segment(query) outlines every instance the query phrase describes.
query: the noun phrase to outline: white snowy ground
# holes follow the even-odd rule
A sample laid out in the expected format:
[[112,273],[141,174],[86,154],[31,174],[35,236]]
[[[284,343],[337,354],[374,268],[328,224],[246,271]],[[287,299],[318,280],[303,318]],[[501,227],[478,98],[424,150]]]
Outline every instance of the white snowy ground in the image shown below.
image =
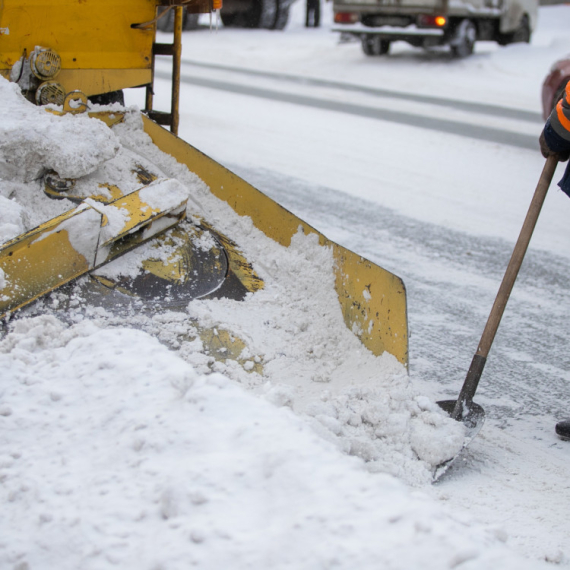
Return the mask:
[[[568,564],[565,527],[568,497],[568,449],[549,452],[491,428],[480,434],[464,476],[430,486],[431,465],[457,450],[457,433],[391,357],[372,358],[342,326],[331,286],[330,255],[307,238],[298,237],[288,251],[275,246],[209,196],[200,181],[154,151],[137,130],[136,114],[111,137],[95,123],[76,116],[60,139],[41,111],[27,107],[5,81],[1,85],[0,198],[0,233],[5,240],[55,212],[54,202],[43,202],[36,165],[68,170],[66,176],[86,175],[85,184],[97,183],[104,174],[132,184],[122,166],[136,152],[182,182],[190,192],[190,213],[201,213],[239,243],[266,282],[266,288],[241,304],[227,301],[191,303],[186,314],[167,312],[153,319],[140,315],[124,320],[74,299],[64,321],[51,314],[11,322],[11,332],[0,343],[0,477],[3,509],[0,518],[0,559],[2,568],[212,568],[507,568],[544,567],[540,560]],[[201,102],[183,115],[182,136],[216,158],[251,167],[259,166],[336,188],[334,162],[323,153],[338,143],[326,133],[343,132],[336,159],[353,161],[354,197],[375,199],[398,212],[461,230],[511,238],[526,207],[510,177],[534,179],[541,160],[538,154],[469,140],[475,174],[465,178],[465,140],[448,135],[441,150],[442,135],[383,123],[384,146],[367,149],[379,155],[391,148],[414,155],[413,164],[389,157],[380,161],[381,175],[349,147],[353,140],[366,141],[376,124],[353,118],[332,119],[299,107],[280,111],[298,121],[287,125],[271,119],[280,107],[259,106],[244,96],[240,104],[259,120],[252,124],[241,108],[225,109],[219,123],[199,119]],[[472,60],[450,63],[400,45],[384,66],[361,55],[357,45],[338,46],[327,28],[310,30],[301,27],[302,6],[296,4],[291,25],[283,34],[239,30],[185,34],[185,58],[208,62],[290,73],[503,104],[516,95],[518,108],[538,111],[538,86],[551,61],[570,50],[570,6],[541,9],[542,23],[531,46],[513,46],[503,50],[484,43]],[[199,341],[188,341],[194,327],[189,317],[211,327],[225,325],[249,342],[240,364],[211,362]],[[536,242],[550,251],[567,255],[567,198],[552,191]],[[489,164],[503,193],[480,187],[480,163]],[[317,115],[322,138],[299,136],[306,113]],[[487,202],[494,195],[499,208],[508,202],[507,218],[489,214]],[[56,137],[59,147],[42,145],[38,130]],[[205,91],[204,107],[218,105],[217,92]],[[46,312],[63,300],[54,295],[45,306]],[[438,176],[426,176],[431,171],[448,175],[445,187]],[[378,178],[387,191],[378,197]],[[438,390],[420,384],[434,398]],[[251,371],[261,362],[264,376]],[[271,146],[288,152],[269,153]]]

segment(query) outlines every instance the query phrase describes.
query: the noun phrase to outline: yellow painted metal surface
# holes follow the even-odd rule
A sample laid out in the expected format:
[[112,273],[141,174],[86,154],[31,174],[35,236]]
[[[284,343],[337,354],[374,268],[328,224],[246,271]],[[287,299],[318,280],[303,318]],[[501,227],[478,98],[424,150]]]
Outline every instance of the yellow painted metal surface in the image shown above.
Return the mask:
[[[176,224],[185,217],[186,199],[163,209],[152,208],[140,198],[139,189],[105,206],[94,202],[89,205],[85,203],[0,246],[0,317],[25,305],[102,264],[117,257]],[[109,225],[107,217],[111,210],[129,212],[122,224]]]
[[[169,210],[165,211],[158,208],[152,208],[145,203],[141,198],[139,192],[132,192],[111,202],[109,206],[102,206],[103,215],[110,206],[118,211],[128,212],[128,217],[125,218],[124,224],[120,230],[115,232],[101,243],[100,246],[105,246],[121,239],[130,234],[132,234],[147,225],[168,214]],[[178,204],[178,209],[185,207],[186,199]],[[94,210],[99,207],[93,205]]]
[[[92,199],[103,203],[107,203],[111,201],[117,200],[123,196],[122,190],[115,185],[104,183],[99,184],[99,188],[105,189],[105,193],[90,196]],[[112,197],[109,200],[109,194]]]
[[201,226],[215,233],[216,239],[220,242],[224,249],[228,259],[229,270],[234,273],[246,290],[253,293],[264,288],[264,283],[254,270],[252,266],[240,250],[237,244],[225,236],[217,231],[203,220],[201,220]]
[[[88,234],[89,229],[97,229],[101,224],[101,215],[91,209],[81,209],[77,208],[47,222],[19,237],[4,244],[0,250],[0,316],[9,311],[14,311],[49,291],[68,282],[84,273],[93,267],[97,248],[98,230]],[[74,233],[84,231],[81,247],[73,246]]]
[[301,228],[306,233],[318,234],[320,244],[332,248],[335,261],[335,286],[346,325],[374,355],[379,355],[386,351],[392,354],[403,364],[408,364],[408,340],[406,294],[403,282],[395,275],[331,241],[242,179],[193,147],[145,117],[144,122],[145,130],[160,149],[185,164],[207,184],[214,195],[228,203],[238,214],[251,217],[254,224],[269,237],[284,246],[289,246],[293,235]]
[[[107,126],[111,127],[124,121],[124,112],[106,111],[97,111],[95,112],[88,112],[89,117],[98,119],[105,123]],[[49,108],[45,108],[46,112],[59,116],[62,116],[66,114],[66,111],[58,111],[54,109]]]
[[57,80],[64,88],[66,92],[76,90],[80,90],[88,96],[115,91],[130,87],[134,87],[149,84],[152,80],[152,73],[150,69],[85,69],[69,70],[65,69],[58,75]]
[[38,46],[52,49],[60,56],[62,70],[56,79],[69,91],[79,89],[88,95],[146,84],[151,82],[151,59],[155,28],[133,29],[131,24],[149,21],[155,17],[156,0],[44,0],[1,0],[0,5],[0,27],[9,31],[0,36],[0,72],[5,76],[26,50],[28,55]]
[[255,372],[261,375],[263,374],[263,364],[250,359],[247,367],[247,360],[241,357],[248,345],[239,337],[235,334],[219,328],[213,329],[209,329],[197,327],[200,339],[208,349],[208,354],[218,361],[225,362],[229,359],[239,363],[248,372]]
[[[149,257],[142,262],[142,267],[150,273],[166,281],[180,285],[184,284],[191,276],[189,275],[185,264],[180,261],[184,251],[181,247],[173,249],[181,244],[187,245],[190,239],[189,233],[176,228],[155,241],[154,247],[157,248],[161,245],[166,244],[172,247],[173,251],[166,259]],[[188,264],[191,268],[193,264]]]
[[[164,280],[181,285],[196,278],[196,274],[213,273],[224,269],[221,264],[216,263],[216,267],[208,268],[203,259],[199,261],[191,258],[183,262],[182,256],[191,256],[194,249],[191,244],[193,240],[201,238],[205,232],[212,232],[221,248],[214,247],[210,250],[214,253],[213,258],[224,256],[227,261],[229,271],[235,275],[246,291],[253,293],[264,288],[264,283],[235,243],[222,234],[218,232],[202,219],[199,226],[184,227],[178,226],[170,232],[159,237],[154,243],[157,248],[165,244],[174,246],[174,251],[168,259],[155,259],[151,257],[142,262],[143,269]],[[196,263],[201,263],[200,272],[196,272]]]

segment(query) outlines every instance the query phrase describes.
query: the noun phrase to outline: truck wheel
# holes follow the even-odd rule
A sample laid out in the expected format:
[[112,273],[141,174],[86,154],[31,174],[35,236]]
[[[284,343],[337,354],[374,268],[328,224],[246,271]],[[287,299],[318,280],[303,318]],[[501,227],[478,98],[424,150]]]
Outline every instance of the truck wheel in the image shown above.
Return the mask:
[[228,13],[224,12],[223,7],[220,15],[222,23],[225,27],[238,27],[238,22],[240,14],[232,13]]
[[183,30],[188,31],[197,29],[198,27],[199,14],[192,14],[186,13],[186,17],[184,20]]
[[274,26],[276,21],[277,15],[278,0],[254,0],[253,7],[243,13],[244,19],[244,27],[251,28],[272,29]]
[[281,7],[280,1],[277,9],[277,13],[273,29],[278,30],[283,30],[286,26],[288,22],[289,18],[289,6],[285,7],[286,8]]
[[[158,19],[156,23],[157,29],[163,32],[172,32],[174,27],[174,10],[172,7],[165,16],[163,16],[159,19]],[[159,9],[159,13],[164,12],[165,8]]]
[[88,98],[90,102],[94,104],[103,105],[109,105],[114,103],[118,103],[123,106],[125,105],[124,98],[124,93],[121,89],[117,91],[115,91],[97,95],[93,95]]
[[510,41],[509,43],[530,43],[531,33],[529,21],[527,14],[523,16],[519,25],[511,35]]
[[473,53],[477,34],[476,28],[472,21],[464,18],[457,27],[453,38],[450,44],[452,55],[456,57],[467,57]]
[[390,48],[390,41],[382,39],[379,35],[364,34],[362,38],[362,48],[364,53],[369,56],[376,56],[383,55],[388,53]]

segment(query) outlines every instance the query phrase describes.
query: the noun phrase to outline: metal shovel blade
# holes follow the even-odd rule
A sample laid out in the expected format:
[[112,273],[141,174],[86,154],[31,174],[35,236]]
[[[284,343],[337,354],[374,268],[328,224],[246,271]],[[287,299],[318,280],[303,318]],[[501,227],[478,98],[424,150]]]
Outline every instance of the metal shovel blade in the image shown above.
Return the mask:
[[[485,420],[485,413],[483,408],[474,402],[470,402],[468,406],[466,403],[462,416],[456,421],[461,421],[464,425],[466,429],[465,438],[461,450],[452,458],[442,463],[436,467],[433,476],[433,482],[437,481],[447,470],[462,452],[471,442],[481,429]],[[437,403],[440,407],[451,416],[452,416],[456,403],[456,400],[437,401]]]

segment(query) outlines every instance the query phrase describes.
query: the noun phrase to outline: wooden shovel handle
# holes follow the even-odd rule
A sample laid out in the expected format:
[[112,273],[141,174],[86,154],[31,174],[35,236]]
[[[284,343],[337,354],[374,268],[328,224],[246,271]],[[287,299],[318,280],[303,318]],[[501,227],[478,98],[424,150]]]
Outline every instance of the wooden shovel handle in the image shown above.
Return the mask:
[[556,168],[558,161],[556,157],[551,156],[546,161],[524,222],[500,287],[483,332],[480,341],[458,399],[452,417],[457,419],[463,414],[463,407],[466,402],[468,407],[474,396],[489,352],[499,326],[503,314],[522,263]]

